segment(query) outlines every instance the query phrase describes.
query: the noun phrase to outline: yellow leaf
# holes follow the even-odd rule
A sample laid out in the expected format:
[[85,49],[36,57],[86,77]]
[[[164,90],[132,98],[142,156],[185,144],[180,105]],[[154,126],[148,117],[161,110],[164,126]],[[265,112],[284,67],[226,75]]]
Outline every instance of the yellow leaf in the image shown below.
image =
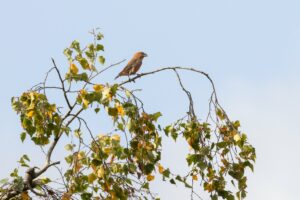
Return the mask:
[[99,178],[103,178],[105,174],[105,170],[103,166],[101,166],[97,171],[97,175]]
[[109,147],[104,147],[103,150],[106,154],[110,154],[111,152],[111,148]]
[[57,111],[56,110],[56,106],[57,105],[53,104],[52,103],[50,111],[51,110],[53,112]]
[[76,65],[73,63],[71,63],[70,66],[70,70],[72,74],[77,74],[78,73],[78,69]]
[[34,92],[30,92],[30,94],[29,94],[32,102],[33,100],[34,102],[36,94]]
[[209,183],[210,184],[208,184],[203,188],[209,192],[212,192],[214,190],[213,185]]
[[144,142],[142,141],[141,140],[138,144],[138,149],[142,148],[144,146]]
[[111,193],[110,191],[111,199],[112,200],[117,200],[116,194],[113,190]]
[[160,163],[158,166],[159,173],[162,174],[164,171],[164,169],[162,165]]
[[104,86],[100,84],[97,84],[93,86],[93,89],[97,92],[101,92],[103,90]]
[[239,134],[236,134],[233,139],[237,142],[241,140],[241,138]]
[[89,67],[90,70],[97,71],[96,67],[94,65],[90,64]]
[[85,157],[85,152],[81,151],[77,154],[77,158],[80,160],[85,158],[86,156]]
[[120,140],[120,136],[118,134],[114,134],[111,138],[111,139],[116,141],[119,142]]
[[226,115],[222,110],[218,108],[216,111],[216,115],[220,118],[218,119],[224,120],[226,116]]
[[130,91],[126,90],[125,95],[126,93],[126,95],[128,99],[131,95]]
[[197,175],[193,175],[192,178],[194,181],[197,181],[198,179]]
[[21,200],[30,200],[30,198],[27,191],[23,192],[21,194]]
[[153,145],[151,144],[147,144],[145,147],[146,150],[151,151],[153,150]]
[[50,179],[46,177],[43,177],[40,179],[43,184],[47,184],[48,183],[52,181]]
[[102,99],[107,99],[111,100],[112,98],[110,91],[110,88],[109,87],[105,87],[102,92],[102,96],[103,94]]
[[82,164],[78,162],[75,162],[74,165],[73,169],[75,173],[80,172],[78,171],[82,168]]
[[72,194],[68,193],[64,193],[62,197],[62,200],[71,200],[71,198]]
[[28,112],[27,112],[26,116],[27,114],[27,117],[32,117],[34,115],[34,111],[32,110]]
[[52,120],[52,115],[53,117],[52,112],[53,111],[49,111],[45,113],[47,114],[46,115],[50,117]]
[[74,132],[74,136],[78,138],[82,137],[81,136],[81,134],[80,130],[75,130]]
[[97,173],[97,166],[93,164],[91,164],[91,167],[94,173]]
[[225,167],[221,166],[220,169],[220,173],[223,174],[224,174],[224,173],[226,169]]
[[92,173],[88,175],[88,183],[90,183],[90,184],[94,182],[97,178],[95,174],[93,173]]
[[84,96],[82,97],[86,96],[87,92],[85,89],[81,89],[79,92],[81,96]]
[[225,136],[224,139],[225,142],[228,142],[229,141],[229,137],[227,136]]
[[147,179],[149,182],[155,179],[155,176],[149,174],[148,176],[147,174]]
[[105,137],[107,135],[100,133],[100,134],[96,136],[100,139],[101,139]]
[[117,108],[118,114],[122,116],[122,118],[125,114],[124,108],[123,108],[121,104],[117,103],[116,103],[115,107]]
[[85,110],[88,106],[89,104],[89,101],[85,99],[83,99],[83,107]]

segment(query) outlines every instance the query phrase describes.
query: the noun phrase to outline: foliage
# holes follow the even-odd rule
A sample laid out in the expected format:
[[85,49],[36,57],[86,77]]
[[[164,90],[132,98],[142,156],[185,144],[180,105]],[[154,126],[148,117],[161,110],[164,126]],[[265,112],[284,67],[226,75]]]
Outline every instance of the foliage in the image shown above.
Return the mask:
[[[182,184],[191,190],[192,196],[199,192],[194,190],[194,185],[198,184],[210,195],[211,199],[243,199],[246,195],[247,179],[245,172],[247,168],[253,170],[253,164],[255,160],[255,149],[248,143],[246,134],[240,132],[240,121],[231,121],[218,102],[213,83],[206,73],[193,69],[177,67],[164,68],[151,72],[138,75],[132,79],[119,84],[99,83],[93,83],[96,77],[114,65],[98,70],[96,65],[102,66],[106,62],[102,53],[105,49],[101,43],[103,34],[92,32],[95,41],[82,48],[78,41],[73,41],[69,47],[63,51],[69,62],[69,69],[63,78],[54,61],[54,66],[48,73],[55,70],[61,82],[61,86],[53,88],[47,87],[46,81],[17,97],[12,98],[13,109],[19,114],[21,123],[24,130],[20,137],[22,141],[29,139],[36,145],[47,148],[46,165],[40,170],[34,173],[31,178],[37,181],[33,181],[19,176],[17,171],[11,174],[12,183],[6,179],[1,182],[2,186],[0,190],[3,199],[7,199],[11,191],[18,191],[14,197],[18,196],[22,199],[30,199],[29,195],[36,195],[42,198],[49,196],[66,200],[78,198],[85,199],[105,199],[109,200],[124,199],[159,199],[151,192],[150,184],[159,174],[171,184]],[[182,88],[186,93],[190,101],[188,115],[165,127],[159,126],[158,121],[162,116],[161,112],[149,113],[144,110],[143,103],[135,94],[133,90],[129,90],[124,86],[138,78],[158,72],[164,70],[173,70],[177,75]],[[177,70],[182,69],[191,71],[205,75],[212,84],[213,90],[210,101],[210,110],[206,121],[199,120],[195,114],[190,93],[184,88]],[[172,170],[161,165],[162,133],[176,142],[181,138],[185,140],[191,149],[186,158],[190,171],[185,175],[174,174]],[[65,145],[65,150],[70,154],[64,159],[70,166],[63,173],[62,182],[64,189],[51,188],[51,179],[37,179],[50,167],[59,163],[50,163],[52,153],[60,137],[69,137],[72,133],[78,140],[80,144],[70,143]],[[92,110],[96,113],[106,113],[112,120],[115,128],[113,132],[96,136],[89,130],[87,121],[80,116],[83,110]],[[47,89],[57,89],[63,93],[66,104],[66,112],[61,112],[55,103],[49,102],[46,93]],[[25,154],[18,162],[24,167],[30,168],[28,163],[29,157]],[[71,126],[75,119],[80,122],[77,128],[72,130]],[[91,139],[88,144],[83,135],[89,135]],[[72,99],[69,94],[76,94],[76,98]],[[73,91],[74,85],[80,89]],[[40,193],[34,192],[38,188]],[[232,190],[231,184],[236,188]]]

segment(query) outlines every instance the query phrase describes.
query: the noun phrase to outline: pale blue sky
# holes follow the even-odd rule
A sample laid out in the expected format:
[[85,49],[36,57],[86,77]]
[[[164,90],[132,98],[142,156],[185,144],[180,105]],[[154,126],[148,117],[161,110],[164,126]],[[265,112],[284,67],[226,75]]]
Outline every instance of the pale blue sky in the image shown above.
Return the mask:
[[[10,98],[19,94],[44,78],[45,73],[51,66],[50,58],[54,57],[61,68],[66,62],[61,52],[74,38],[86,43],[90,39],[87,32],[95,27],[100,27],[105,37],[105,53],[108,63],[113,63],[129,57],[137,50],[144,50],[149,56],[145,61],[142,71],[147,71],[163,66],[193,66],[209,73],[215,81],[221,103],[232,118],[241,120],[243,130],[248,134],[250,142],[257,148],[257,162],[254,174],[249,174],[248,200],[260,200],[264,199],[279,200],[300,200],[299,186],[300,150],[299,144],[300,82],[299,78],[300,68],[300,2],[295,0],[217,0],[213,1],[193,0],[182,1],[176,0],[156,0],[148,1],[128,0],[124,1],[66,0],[39,1],[35,0],[19,1],[0,1],[0,22],[1,26],[0,39],[1,70],[0,117],[1,124],[0,129],[0,178],[5,177],[16,164],[16,160],[24,153],[38,157],[37,150],[29,141],[22,145],[18,138],[21,131],[17,115],[11,109]],[[165,121],[170,122],[185,111],[177,107],[187,102],[179,89],[171,85],[175,79],[173,74],[164,74],[145,79],[136,83],[135,87],[146,88],[141,95],[149,105],[147,110],[154,111],[160,108],[165,116]],[[199,112],[206,109],[208,85],[205,80],[196,81],[195,77],[185,77],[185,82],[194,93],[197,99]],[[162,199],[188,199],[190,193],[186,190],[165,186],[154,187],[160,192]],[[178,168],[177,155],[182,155],[181,144],[174,146],[167,145],[168,149],[164,154],[171,153],[176,156],[168,158],[165,162]],[[118,66],[106,74],[101,81],[111,81],[122,66]]]

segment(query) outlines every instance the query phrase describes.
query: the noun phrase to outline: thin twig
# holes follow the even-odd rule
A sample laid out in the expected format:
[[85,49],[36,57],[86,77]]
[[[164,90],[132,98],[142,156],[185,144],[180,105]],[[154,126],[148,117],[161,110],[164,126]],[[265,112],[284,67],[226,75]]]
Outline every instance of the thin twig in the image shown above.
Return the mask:
[[184,87],[181,79],[179,75],[179,74],[175,68],[174,71],[175,72],[181,87],[183,91],[187,94],[189,101],[189,115],[191,118],[191,120],[196,120],[196,115],[194,109],[192,96],[190,92],[191,91],[189,91]]
[[91,80],[94,79],[96,77],[100,74],[109,69],[112,67],[113,67],[122,63],[126,61],[126,59],[123,59],[123,60],[116,63],[112,64],[109,66],[98,72],[93,76],[89,79]]
[[66,90],[65,89],[64,81],[63,80],[59,70],[57,67],[55,62],[53,58],[51,58],[55,69],[56,70],[60,80],[62,87],[64,96],[67,104],[70,109],[72,109],[72,107],[69,101]]

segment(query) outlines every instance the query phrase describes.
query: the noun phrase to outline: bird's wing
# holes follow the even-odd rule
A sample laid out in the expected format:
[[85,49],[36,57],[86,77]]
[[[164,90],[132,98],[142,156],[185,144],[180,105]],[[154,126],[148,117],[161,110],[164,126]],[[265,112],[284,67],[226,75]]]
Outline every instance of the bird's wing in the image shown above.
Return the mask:
[[124,75],[131,74],[131,72],[135,67],[141,63],[140,60],[141,59],[136,59],[134,58],[130,60],[126,66],[119,74],[120,75]]

